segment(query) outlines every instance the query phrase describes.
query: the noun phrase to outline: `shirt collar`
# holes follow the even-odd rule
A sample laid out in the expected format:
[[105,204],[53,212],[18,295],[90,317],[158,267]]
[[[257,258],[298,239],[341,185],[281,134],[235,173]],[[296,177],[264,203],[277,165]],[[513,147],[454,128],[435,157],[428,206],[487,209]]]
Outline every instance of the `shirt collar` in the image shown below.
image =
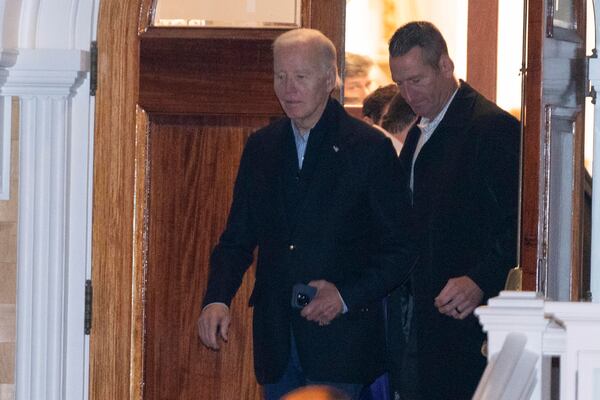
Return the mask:
[[303,136],[301,133],[300,129],[297,127],[293,121],[291,121],[292,128],[296,142],[297,141],[307,142],[311,131],[311,129],[309,129]]
[[439,124],[445,115],[445,114],[456,94],[459,88],[457,87],[446,103],[441,111],[431,120],[427,118],[423,117],[420,120],[417,125],[421,131],[427,134],[431,134]]

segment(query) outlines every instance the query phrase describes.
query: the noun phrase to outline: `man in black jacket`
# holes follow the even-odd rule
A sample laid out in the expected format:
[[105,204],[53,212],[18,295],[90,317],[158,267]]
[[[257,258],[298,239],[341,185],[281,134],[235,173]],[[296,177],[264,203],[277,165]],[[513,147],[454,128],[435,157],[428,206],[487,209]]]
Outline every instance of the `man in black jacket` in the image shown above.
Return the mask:
[[[414,257],[408,246],[408,194],[401,184],[402,172],[390,141],[375,129],[347,114],[339,103],[329,96],[337,83],[336,52],[332,42],[319,32],[309,29],[296,29],[283,34],[274,41],[274,89],[286,116],[251,135],[243,152],[227,226],[211,256],[211,271],[199,323],[200,338],[209,348],[219,349],[219,336],[226,340],[230,321],[229,306],[253,257],[254,249],[258,248],[256,279],[250,303],[254,308],[253,329],[255,372],[268,400],[276,399],[299,386],[320,383],[339,387],[356,399],[360,390],[383,372],[385,357],[384,325],[381,297],[407,279]],[[292,286],[298,282],[318,288],[314,299],[300,311],[291,307]]]
[[[406,173],[405,187],[411,188],[415,229],[414,233],[419,258],[410,282],[414,302],[408,350],[402,352],[403,327],[402,316],[410,302],[403,301],[401,290],[392,294],[390,300],[390,335],[392,354],[391,382],[397,398],[430,400],[443,399],[471,399],[486,363],[480,351],[485,336],[472,310],[502,290],[509,269],[516,264],[519,167],[519,124],[517,120],[478,93],[466,83],[455,79],[453,62],[449,57],[445,41],[435,26],[427,22],[410,22],[396,31],[389,43],[391,72],[401,94],[419,117],[417,125],[409,133],[399,158]],[[402,366],[402,353],[409,358]]]

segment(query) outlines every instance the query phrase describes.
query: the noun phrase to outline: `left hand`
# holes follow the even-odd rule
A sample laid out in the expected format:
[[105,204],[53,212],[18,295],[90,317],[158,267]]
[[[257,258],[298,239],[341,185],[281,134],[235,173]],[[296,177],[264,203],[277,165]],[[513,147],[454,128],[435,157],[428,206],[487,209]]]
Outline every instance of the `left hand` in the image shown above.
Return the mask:
[[434,300],[434,304],[440,313],[447,315],[456,319],[463,319],[470,315],[476,307],[480,305],[483,298],[483,292],[475,282],[467,276],[462,276],[455,278],[449,279],[447,283],[438,296]]
[[316,280],[308,283],[309,286],[317,287],[317,293],[310,303],[303,308],[300,315],[308,320],[317,322],[321,325],[327,325],[343,311],[343,304],[338,290],[335,285],[325,280]]

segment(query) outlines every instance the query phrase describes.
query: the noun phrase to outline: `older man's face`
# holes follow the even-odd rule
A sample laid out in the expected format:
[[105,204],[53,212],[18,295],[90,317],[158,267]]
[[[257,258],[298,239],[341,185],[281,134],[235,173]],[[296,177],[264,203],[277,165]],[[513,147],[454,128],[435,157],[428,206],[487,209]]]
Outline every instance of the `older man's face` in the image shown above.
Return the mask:
[[319,120],[326,106],[329,96],[335,85],[335,71],[327,70],[319,56],[310,45],[304,44],[284,45],[274,53],[274,87],[275,93],[285,113],[300,129],[305,130],[311,129]]

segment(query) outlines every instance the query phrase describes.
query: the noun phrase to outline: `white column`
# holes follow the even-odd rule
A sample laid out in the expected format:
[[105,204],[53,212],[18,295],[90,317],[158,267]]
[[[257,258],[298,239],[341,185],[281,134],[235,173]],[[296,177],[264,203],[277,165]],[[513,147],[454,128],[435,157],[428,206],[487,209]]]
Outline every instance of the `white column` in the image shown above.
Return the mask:
[[476,309],[475,313],[479,319],[484,331],[488,333],[488,358],[500,351],[507,335],[512,332],[518,332],[524,334],[527,338],[526,348],[539,356],[536,368],[536,386],[531,396],[531,400],[549,399],[549,377],[542,374],[551,370],[545,366],[541,367],[543,363],[549,363],[548,359],[543,359],[543,336],[548,324],[544,314],[544,301],[542,297],[533,292],[522,292],[502,291],[500,296],[490,299],[487,306],[482,306]]
[[[72,211],[79,209],[69,203],[74,199],[72,190],[80,184],[72,178],[82,172],[71,170],[72,151],[79,151],[73,146],[73,136],[82,135],[87,138],[88,132],[72,131],[72,104],[74,95],[86,76],[87,67],[87,53],[79,50],[22,50],[0,91],[0,95],[20,97],[19,189],[17,296],[17,342],[16,399],[56,400],[70,398],[83,398],[84,365],[81,364],[85,346],[83,330],[83,284],[85,279],[86,257],[71,259],[75,253],[73,247],[82,244],[72,234],[80,234],[82,225],[85,233],[88,223],[86,215],[77,215]],[[75,372],[79,395],[69,397],[70,372]],[[70,338],[74,312],[82,314],[74,319],[81,329],[77,338]],[[68,287],[74,274],[83,278],[79,288]],[[85,249],[86,238],[84,233],[83,241]],[[70,352],[78,353],[70,358]],[[79,364],[70,366],[71,361]]]

